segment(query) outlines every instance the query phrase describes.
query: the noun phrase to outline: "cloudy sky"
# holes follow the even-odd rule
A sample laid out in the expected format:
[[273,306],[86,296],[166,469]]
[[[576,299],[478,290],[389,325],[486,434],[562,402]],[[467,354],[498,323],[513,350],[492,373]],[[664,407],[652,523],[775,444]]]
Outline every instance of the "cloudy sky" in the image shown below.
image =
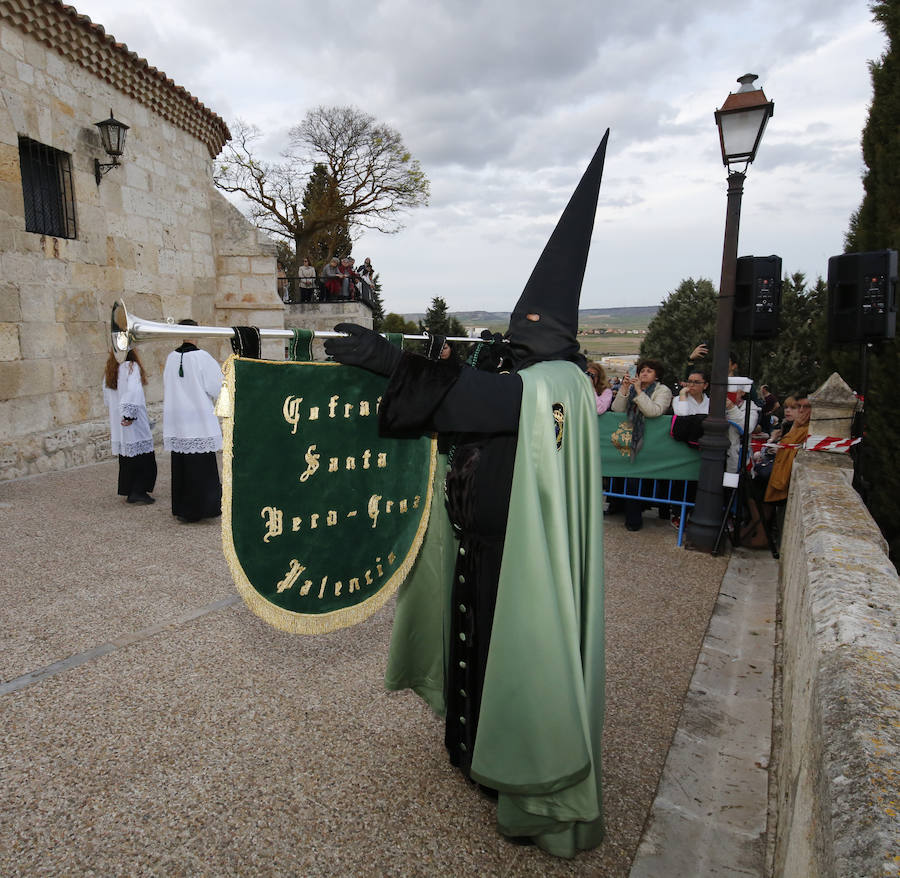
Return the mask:
[[569,196],[607,126],[612,130],[581,303],[584,309],[657,304],[686,277],[707,277],[719,284],[727,186],[713,114],[744,73],[753,72],[776,109],[745,185],[739,254],[782,255],[784,271],[824,276],[829,257],[841,252],[848,218],[862,198],[860,136],[872,92],[867,63],[885,50],[884,33],[872,22],[867,0],[653,0],[330,0],[257,0],[249,4],[207,0],[75,0],[76,7],[231,123],[238,117],[264,131],[263,151],[272,159],[287,145],[287,130],[318,105],[354,105],[397,129],[431,181],[431,204],[406,216],[404,230],[392,236],[366,232],[353,247],[357,261],[369,255],[382,279],[386,311],[421,312],[435,294],[445,297],[451,311],[511,309]]

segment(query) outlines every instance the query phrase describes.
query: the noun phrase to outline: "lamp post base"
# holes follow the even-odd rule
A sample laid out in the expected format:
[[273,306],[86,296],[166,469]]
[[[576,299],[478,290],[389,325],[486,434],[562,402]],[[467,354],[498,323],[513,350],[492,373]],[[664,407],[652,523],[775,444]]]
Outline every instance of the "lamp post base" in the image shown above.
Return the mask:
[[701,465],[695,505],[686,529],[686,538],[691,548],[706,552],[712,552],[717,541],[722,522],[724,489],[723,482],[726,454],[730,443],[727,435],[728,421],[723,418],[710,417],[704,421],[704,434],[699,443],[701,451]]

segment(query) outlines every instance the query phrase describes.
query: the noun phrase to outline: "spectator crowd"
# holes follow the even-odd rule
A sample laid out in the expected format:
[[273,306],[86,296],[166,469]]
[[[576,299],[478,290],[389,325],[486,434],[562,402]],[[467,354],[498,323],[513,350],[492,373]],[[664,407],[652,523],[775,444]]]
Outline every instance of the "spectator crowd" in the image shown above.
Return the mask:
[[[773,388],[764,384],[758,388],[751,379],[740,375],[737,355],[731,352],[725,408],[729,443],[726,459],[726,473],[743,474],[750,489],[746,492],[753,510],[747,510],[747,516],[766,526],[770,534],[778,534],[787,496],[793,460],[808,436],[811,406],[807,391],[796,391],[781,401]],[[708,347],[702,344],[694,348],[687,360],[683,374],[666,385],[663,364],[651,358],[642,358],[621,378],[608,379],[600,363],[589,362],[586,370],[594,386],[598,414],[610,411],[624,415],[630,429],[630,453],[633,458],[642,453],[644,421],[649,418],[670,417],[672,438],[697,446],[703,434],[703,424],[709,413]],[[632,497],[610,499],[608,514],[624,512],[626,529],[636,531],[642,527],[643,512],[650,506],[658,506],[660,517],[670,517],[669,508],[664,503]],[[612,493],[625,493],[621,479],[612,479],[608,486]],[[679,516],[671,515],[673,525],[680,526]],[[696,486],[690,485],[688,496],[692,499]]]
[[323,264],[319,273],[308,257],[304,257],[295,277],[284,276],[279,279],[279,290],[282,300],[289,304],[299,303],[303,304],[323,302],[358,301],[372,302],[374,298],[375,282],[375,271],[368,256],[357,269],[353,256],[334,256]]

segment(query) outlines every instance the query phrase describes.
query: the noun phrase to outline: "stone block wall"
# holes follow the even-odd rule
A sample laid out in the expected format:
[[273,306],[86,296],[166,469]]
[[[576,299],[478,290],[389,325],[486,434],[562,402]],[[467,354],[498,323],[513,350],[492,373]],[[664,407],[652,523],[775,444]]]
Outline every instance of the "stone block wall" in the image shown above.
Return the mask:
[[[104,454],[102,434],[109,430],[100,387],[108,348],[110,310],[114,301],[123,299],[132,315],[159,321],[192,317],[202,324],[224,326],[243,324],[282,328],[284,310],[277,293],[275,249],[211,184],[211,152],[221,145],[187,131],[192,128],[169,120],[192,114],[202,121],[213,115],[189,96],[183,112],[184,92],[142,62],[61,7],[38,4],[18,17],[0,13],[0,480],[86,463]],[[77,231],[74,239],[57,238],[26,231],[18,140],[21,135],[70,155]],[[93,161],[107,162],[95,123],[108,117],[111,109],[116,118],[130,126],[120,167],[111,169],[97,186]],[[138,348],[150,378],[146,393],[150,406],[162,401],[162,366],[172,342],[151,341]],[[99,69],[108,57],[124,68],[129,90],[121,91],[65,53],[79,42],[90,45]],[[160,114],[141,101],[137,83],[150,82]],[[200,343],[221,360],[231,351],[227,343]],[[41,42],[28,31],[36,18],[47,13]],[[169,93],[178,112],[163,106]],[[47,44],[57,38],[59,52]]]
[[850,483],[853,471],[846,456],[801,450],[794,464],[782,543],[782,704],[779,716],[781,739],[776,755],[774,875],[779,877],[900,876],[900,774],[900,650],[897,625],[900,602],[900,579],[889,560],[884,539]]

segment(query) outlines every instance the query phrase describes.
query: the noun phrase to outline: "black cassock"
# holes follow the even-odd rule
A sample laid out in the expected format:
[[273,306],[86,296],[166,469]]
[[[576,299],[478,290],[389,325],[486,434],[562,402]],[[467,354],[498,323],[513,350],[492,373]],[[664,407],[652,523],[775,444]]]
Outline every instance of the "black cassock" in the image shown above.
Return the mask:
[[519,375],[482,371],[450,361],[434,361],[405,353],[390,380],[379,410],[379,427],[386,436],[408,436],[437,431],[442,449],[447,452],[450,465],[446,483],[448,513],[459,540],[452,592],[451,633],[447,674],[445,743],[452,762],[468,777],[472,759],[502,558],[517,442],[522,383]]

